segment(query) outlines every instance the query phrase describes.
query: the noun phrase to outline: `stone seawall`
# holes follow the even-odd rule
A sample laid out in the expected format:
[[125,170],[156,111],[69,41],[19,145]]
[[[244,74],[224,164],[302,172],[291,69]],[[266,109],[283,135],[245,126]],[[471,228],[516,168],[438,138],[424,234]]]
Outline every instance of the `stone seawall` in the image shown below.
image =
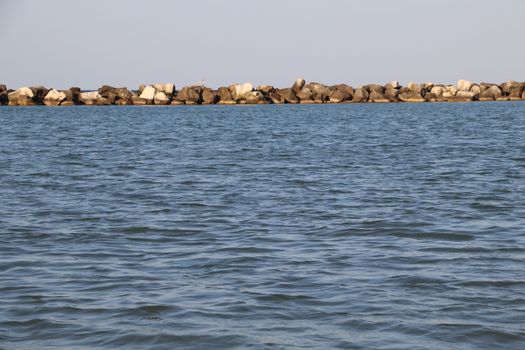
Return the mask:
[[329,86],[318,83],[306,83],[304,79],[297,79],[290,88],[275,88],[269,85],[254,86],[250,83],[232,85],[213,89],[200,85],[188,86],[177,90],[174,84],[163,84],[141,85],[138,90],[132,90],[104,85],[96,91],[83,91],[76,86],[67,90],[48,89],[42,86],[24,87],[12,91],[0,83],[0,105],[19,106],[32,106],[36,105],[57,106],[88,105],[203,105],[220,104],[224,105],[247,104],[307,104],[340,103],[443,102],[501,101],[525,100],[525,82],[509,81],[501,84],[483,83],[478,84],[461,79],[456,85],[425,83],[421,84],[410,83],[405,87],[396,82],[390,82],[385,85],[373,84],[365,85],[355,88],[345,84]]

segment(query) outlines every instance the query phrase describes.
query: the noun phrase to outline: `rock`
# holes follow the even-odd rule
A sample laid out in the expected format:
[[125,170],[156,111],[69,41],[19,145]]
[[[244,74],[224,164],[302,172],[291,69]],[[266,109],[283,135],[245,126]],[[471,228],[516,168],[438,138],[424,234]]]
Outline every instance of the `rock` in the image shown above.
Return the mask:
[[371,92],[369,98],[369,102],[378,103],[386,103],[391,102],[390,99],[389,99],[381,93],[374,90],[374,91]]
[[235,84],[230,86],[229,88],[231,93],[234,100],[241,100],[245,94],[254,90],[253,86],[254,85],[250,83],[247,83],[243,84]]
[[507,96],[511,94],[514,91],[518,90],[523,89],[523,87],[524,83],[519,83],[515,81],[508,81],[508,82],[501,84],[500,87],[502,91],[503,95]]
[[393,81],[388,83],[385,85],[385,90],[392,89],[399,89],[401,87],[399,82],[397,81]]
[[525,100],[525,90],[522,95],[522,99]]
[[[142,100],[146,101],[146,104],[152,104],[156,94],[156,89],[152,86],[147,86],[143,88],[142,89],[142,90],[139,88],[140,93],[139,96]],[[133,102],[135,105],[135,100]]]
[[457,87],[458,91],[466,91],[466,92],[470,91],[470,90],[473,85],[473,83],[469,81],[465,80],[459,80],[457,84]]
[[470,91],[461,90],[457,92],[457,93],[452,99],[453,101],[458,102],[465,102],[474,101],[475,97],[475,95],[474,93]]
[[233,98],[232,94],[229,88],[225,87],[220,87],[217,91],[217,95],[219,99],[218,103],[221,104],[236,104],[236,102]]
[[47,106],[57,106],[61,104],[66,98],[66,94],[63,92],[58,91],[54,89],[51,89],[47,94],[44,99],[44,104]]
[[284,103],[295,104],[299,103],[300,101],[297,97],[296,95],[291,88],[287,88],[285,89],[278,89],[277,88],[276,93],[281,96],[284,101]]
[[398,100],[399,93],[399,89],[393,88],[387,88],[385,91],[384,96],[391,101],[394,102]]
[[262,92],[262,93],[267,95],[272,92],[276,90],[275,89],[273,86],[269,85],[259,85],[256,90]]
[[8,96],[8,104],[11,106],[15,106],[19,105],[22,106],[33,105],[37,104],[33,101],[34,93],[32,89],[28,87],[23,87],[13,91],[15,92],[8,93],[7,98]]
[[354,90],[354,94],[352,102],[357,103],[362,103],[367,102],[369,98],[369,94],[368,90],[364,87],[360,87]]
[[419,93],[414,91],[409,92],[401,93],[398,97],[399,100],[403,102],[410,102],[415,103],[420,102],[424,102],[426,101],[424,97]]
[[449,93],[451,97],[452,96],[455,96],[457,94],[458,90],[456,86],[451,85],[447,85],[446,88],[446,93]]
[[339,85],[332,86],[330,89],[329,102],[332,103],[340,103],[351,100],[353,97],[353,92],[354,94],[353,88],[345,84],[337,84]]
[[121,88],[116,88],[106,85],[105,85],[98,89],[99,94],[111,104],[115,104],[122,105],[131,104],[131,98],[133,95],[128,89],[123,87]]
[[426,91],[426,92],[430,92],[432,88],[433,88],[435,84],[431,82],[426,82],[421,85],[422,89]]
[[492,101],[502,97],[502,92],[499,86],[495,85],[493,85],[482,91],[479,98],[480,101]]
[[308,88],[312,93],[312,97],[315,102],[318,103],[323,103],[329,100],[329,97],[331,93],[331,89],[327,86],[319,83],[312,82],[305,85],[304,84],[304,88]]
[[110,103],[100,95],[98,91],[93,91],[91,92],[84,92],[80,93],[79,100],[80,103],[87,105],[107,105]]
[[154,84],[153,86],[157,91],[158,92],[163,92],[167,97],[171,97],[175,93],[175,89],[176,89],[175,85],[171,83],[167,83],[165,84]]
[[473,84],[470,90],[472,92],[479,97],[479,96],[481,93],[481,89],[479,85],[474,84],[474,86]]
[[166,105],[170,103],[169,99],[163,91],[158,91],[160,92],[157,92],[154,98],[154,104],[157,105]]
[[3,93],[7,91],[7,86],[4,84],[0,84],[0,93]]
[[435,86],[431,88],[430,93],[434,94],[435,96],[439,97],[443,95],[443,93],[447,91],[447,88],[443,86]]
[[425,96],[425,100],[428,102],[436,102],[440,100],[440,97],[435,94],[431,92],[427,92]]
[[420,85],[413,82],[410,82],[407,86],[407,87],[410,92],[414,92],[420,94],[421,94],[422,87]]
[[264,104],[268,103],[268,102],[263,94],[259,91],[252,91],[247,93],[243,96],[247,104]]
[[292,91],[297,94],[300,91],[304,88],[305,84],[305,80],[301,78],[298,78],[294,83],[292,87]]
[[144,105],[151,104],[151,101],[149,100],[144,99],[136,95],[133,95],[131,99],[133,105]]
[[304,88],[298,92],[296,96],[298,97],[301,103],[312,103],[314,102],[313,93],[309,88]]
[[366,85],[365,87],[370,93],[375,92],[380,93],[378,94],[383,94],[385,89],[382,85],[376,84],[368,84],[370,85]]
[[209,88],[204,87],[202,91],[202,104],[208,105],[215,104],[220,100],[220,99],[217,93],[211,89]]
[[177,95],[176,98],[178,101],[182,101],[186,104],[201,104],[203,100],[202,97],[203,86],[191,86],[189,87],[185,87],[180,90]]
[[49,90],[42,86],[34,86],[29,88],[33,91],[33,98],[32,98],[36,105],[37,104],[43,104],[44,99],[47,94],[49,91]]

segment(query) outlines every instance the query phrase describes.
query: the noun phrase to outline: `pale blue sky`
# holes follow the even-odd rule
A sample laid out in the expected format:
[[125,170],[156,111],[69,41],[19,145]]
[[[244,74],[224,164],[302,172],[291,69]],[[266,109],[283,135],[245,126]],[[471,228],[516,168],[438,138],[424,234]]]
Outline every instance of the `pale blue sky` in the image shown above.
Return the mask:
[[454,82],[461,78],[477,81],[501,82],[511,79],[525,81],[525,54],[524,35],[525,1],[521,0],[398,0],[355,1],[351,0],[260,0],[197,0],[189,1],[167,0],[46,0],[0,0],[0,82],[12,87],[40,84],[50,87],[63,88],[78,86],[86,89],[98,87],[104,83],[135,88],[141,83],[174,82],[178,86],[190,84],[206,77],[207,85],[214,87],[237,82],[269,83],[278,86],[289,86],[296,77],[332,84],[342,82],[353,85],[398,80],[405,84],[410,81]]

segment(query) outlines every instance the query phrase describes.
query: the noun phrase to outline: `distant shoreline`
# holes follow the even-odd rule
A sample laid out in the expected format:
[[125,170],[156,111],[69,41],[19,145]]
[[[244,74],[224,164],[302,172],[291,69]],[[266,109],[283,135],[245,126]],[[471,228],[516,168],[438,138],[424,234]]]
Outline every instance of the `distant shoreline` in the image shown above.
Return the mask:
[[262,85],[255,87],[250,83],[232,85],[213,89],[200,85],[187,86],[177,90],[173,83],[161,84],[141,85],[137,91],[105,85],[97,90],[85,91],[77,87],[66,90],[49,89],[42,86],[24,87],[13,90],[0,83],[0,106],[66,106],[85,105],[92,106],[125,105],[137,106],[224,105],[289,104],[332,104],[355,103],[405,103],[450,102],[503,101],[514,101],[525,100],[525,82],[509,81],[501,84],[487,83],[474,83],[463,79],[454,85],[427,83],[420,84],[410,83],[406,86],[402,86],[396,81],[383,85],[371,84],[360,86],[356,88],[343,84],[330,86],[318,83],[308,83],[303,79],[297,79],[290,88],[275,88],[269,85]]

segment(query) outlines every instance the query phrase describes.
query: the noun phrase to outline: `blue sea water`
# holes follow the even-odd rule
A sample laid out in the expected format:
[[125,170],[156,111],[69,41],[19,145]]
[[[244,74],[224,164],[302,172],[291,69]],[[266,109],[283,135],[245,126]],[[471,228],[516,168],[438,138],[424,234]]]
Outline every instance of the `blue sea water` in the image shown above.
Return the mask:
[[0,349],[484,349],[525,349],[525,102],[500,103],[279,106],[0,108]]

